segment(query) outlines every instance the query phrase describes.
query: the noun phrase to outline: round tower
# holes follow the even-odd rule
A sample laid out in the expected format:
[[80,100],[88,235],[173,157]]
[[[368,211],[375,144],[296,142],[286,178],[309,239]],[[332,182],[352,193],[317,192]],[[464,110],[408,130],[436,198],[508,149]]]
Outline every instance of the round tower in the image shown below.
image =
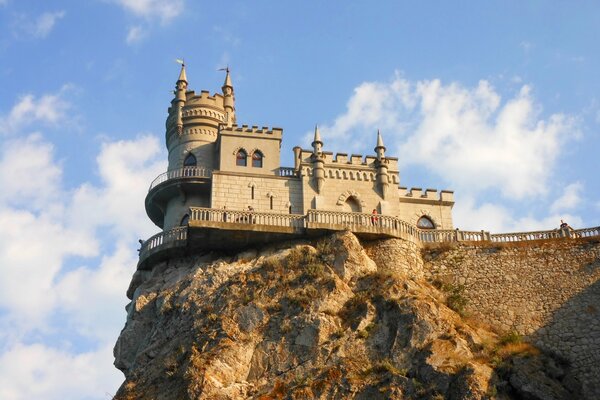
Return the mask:
[[231,119],[235,120],[233,89],[228,69],[222,94],[218,93],[211,96],[208,91],[201,91],[199,95],[189,90],[185,66],[182,62],[181,70],[176,85],[166,121],[166,144],[168,151],[168,170],[153,181],[146,197],[146,211],[152,221],[165,230],[181,225],[187,225],[186,214],[190,206],[203,207],[210,207],[210,191],[212,172],[216,165],[217,157],[216,143],[220,125]]
[[175,96],[171,102],[166,123],[166,142],[169,153],[169,170],[176,170],[192,164],[190,154],[197,160],[195,165],[211,169],[215,167],[215,145],[220,124],[226,123],[228,113],[234,113],[233,86],[228,72],[223,90],[230,94],[226,96],[219,93],[212,95],[207,91],[201,91],[199,95],[192,91],[187,90],[188,83],[186,76],[185,65],[182,65],[181,71],[175,87]]

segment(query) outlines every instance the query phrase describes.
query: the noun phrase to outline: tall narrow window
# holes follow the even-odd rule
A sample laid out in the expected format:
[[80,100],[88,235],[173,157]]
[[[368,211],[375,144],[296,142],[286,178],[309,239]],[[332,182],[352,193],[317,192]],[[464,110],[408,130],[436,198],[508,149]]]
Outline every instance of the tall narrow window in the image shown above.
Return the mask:
[[252,155],[252,167],[261,168],[263,167],[263,155],[260,151],[256,150]]
[[271,196],[270,199],[270,209],[273,210],[273,196]]
[[236,165],[239,166],[247,166],[247,153],[243,150],[239,150],[236,155]]
[[254,200],[255,198],[255,187],[253,186],[251,186],[251,199]]
[[189,153],[185,158],[183,164],[184,167],[189,167],[196,166],[197,164],[197,160],[195,156],[191,153]]

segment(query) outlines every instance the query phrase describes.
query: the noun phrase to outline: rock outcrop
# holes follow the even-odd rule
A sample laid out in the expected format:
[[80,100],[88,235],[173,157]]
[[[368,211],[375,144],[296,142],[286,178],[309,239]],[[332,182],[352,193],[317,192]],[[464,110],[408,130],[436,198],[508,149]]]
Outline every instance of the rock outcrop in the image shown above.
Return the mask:
[[116,395],[117,399],[507,399],[581,399],[580,386],[566,361],[523,342],[517,335],[498,335],[489,328],[462,316],[446,305],[460,304],[460,294],[441,290],[411,272],[415,264],[400,268],[390,266],[391,260],[373,255],[373,246],[364,248],[354,235],[346,231],[313,241],[287,243],[229,256],[209,254],[163,262],[147,272],[136,271],[128,293],[132,300],[127,309],[127,321],[115,347],[115,365],[124,372],[126,379]]

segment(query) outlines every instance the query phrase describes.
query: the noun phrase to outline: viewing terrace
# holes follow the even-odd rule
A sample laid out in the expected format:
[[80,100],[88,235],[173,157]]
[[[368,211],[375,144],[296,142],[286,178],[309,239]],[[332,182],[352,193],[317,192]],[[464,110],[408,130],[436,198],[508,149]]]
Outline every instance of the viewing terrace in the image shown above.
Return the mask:
[[189,214],[189,224],[156,234],[144,242],[140,248],[139,269],[148,269],[154,263],[172,256],[191,254],[198,250],[239,248],[257,244],[302,237],[314,237],[329,232],[348,230],[365,239],[388,238],[399,238],[417,243],[466,242],[492,242],[499,243],[567,238],[576,238],[600,236],[600,227],[573,230],[568,228],[544,231],[492,234],[486,231],[432,230],[421,229],[395,217],[362,213],[353,213],[319,210],[309,210],[306,215],[240,211],[191,207]]

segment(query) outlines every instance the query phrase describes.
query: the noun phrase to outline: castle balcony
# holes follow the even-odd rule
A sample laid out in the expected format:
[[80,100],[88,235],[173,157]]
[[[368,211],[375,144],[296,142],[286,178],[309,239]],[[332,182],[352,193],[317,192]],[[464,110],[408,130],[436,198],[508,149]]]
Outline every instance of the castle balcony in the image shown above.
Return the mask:
[[284,214],[191,207],[189,211],[189,225],[176,228],[156,234],[142,244],[138,265],[138,269],[150,269],[156,262],[176,256],[188,255],[207,250],[229,250],[303,237],[314,237],[330,232],[349,230],[364,239],[387,238],[399,238],[420,244],[458,242],[476,242],[499,243],[539,240],[562,240],[596,238],[600,236],[600,227],[580,229],[558,229],[543,231],[494,234],[484,231],[438,230],[421,229],[407,222],[391,216],[320,210],[309,210],[306,215],[292,214]]
[[202,167],[193,166],[170,170],[160,175],[152,181],[147,195],[145,201],[145,206],[147,214],[154,223],[159,227],[163,227],[166,207],[169,200],[183,193],[187,195],[192,194],[209,194],[211,186],[212,170]]

